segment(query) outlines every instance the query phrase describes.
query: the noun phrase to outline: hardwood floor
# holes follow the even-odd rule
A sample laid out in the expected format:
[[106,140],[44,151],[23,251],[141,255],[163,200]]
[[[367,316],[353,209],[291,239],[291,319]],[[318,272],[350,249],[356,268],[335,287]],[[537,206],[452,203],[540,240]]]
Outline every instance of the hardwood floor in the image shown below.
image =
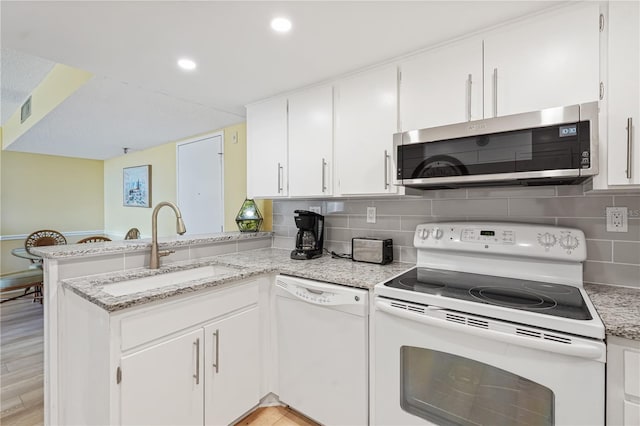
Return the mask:
[[236,426],[242,425],[257,426],[317,426],[318,424],[307,418],[286,407],[262,407],[264,408],[259,408],[237,423]]
[[[43,389],[43,306],[27,297],[0,305],[0,424],[4,426],[14,425],[21,426],[44,425]],[[236,425],[267,426],[315,426],[317,424],[286,407],[266,407],[255,410]]]
[[12,301],[0,305],[0,424],[26,426],[43,424],[44,420],[43,393],[43,369],[44,365],[43,354],[43,304],[33,303],[30,297],[25,298]]

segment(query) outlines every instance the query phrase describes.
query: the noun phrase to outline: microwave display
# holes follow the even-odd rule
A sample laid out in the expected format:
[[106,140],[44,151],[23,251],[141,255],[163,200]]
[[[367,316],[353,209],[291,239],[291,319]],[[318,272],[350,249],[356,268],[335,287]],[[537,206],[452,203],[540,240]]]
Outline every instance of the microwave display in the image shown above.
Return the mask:
[[569,169],[582,169],[590,167],[590,145],[589,140],[590,122],[583,122],[489,134],[476,136],[400,145],[397,154],[398,162],[397,179],[415,179],[457,176]]

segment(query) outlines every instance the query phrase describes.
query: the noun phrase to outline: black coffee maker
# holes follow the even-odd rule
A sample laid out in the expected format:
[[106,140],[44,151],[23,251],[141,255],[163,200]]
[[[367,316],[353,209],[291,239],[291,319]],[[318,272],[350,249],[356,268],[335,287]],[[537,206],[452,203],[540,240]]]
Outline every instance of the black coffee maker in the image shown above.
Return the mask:
[[298,214],[294,218],[298,231],[296,238],[296,249],[291,252],[291,259],[302,260],[314,259],[322,256],[323,249],[324,229],[324,216],[311,211],[301,210],[295,210],[294,214]]

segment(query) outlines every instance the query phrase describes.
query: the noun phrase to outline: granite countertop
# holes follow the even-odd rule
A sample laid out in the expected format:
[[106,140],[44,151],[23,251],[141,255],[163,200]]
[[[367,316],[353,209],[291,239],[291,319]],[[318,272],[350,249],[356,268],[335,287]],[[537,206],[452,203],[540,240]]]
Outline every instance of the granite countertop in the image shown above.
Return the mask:
[[598,284],[585,284],[584,287],[595,307],[605,326],[606,334],[619,337],[635,340],[640,340],[640,289]]
[[[334,259],[327,255],[317,259],[303,261],[289,259],[289,250],[266,248],[212,257],[195,261],[193,260],[173,263],[154,270],[139,268],[122,272],[103,274],[63,280],[62,287],[70,290],[109,312],[113,312],[139,305],[224,284],[267,273],[278,273],[365,289],[372,289],[377,283],[385,281],[413,267],[413,264],[396,262],[386,265],[379,265],[354,262],[343,259]],[[111,284],[184,270],[196,268],[209,265],[218,265],[227,266],[228,270],[211,278],[203,278],[118,296],[107,293],[104,289]]]
[[[35,247],[30,249],[31,252],[44,258],[58,259],[83,256],[100,255],[130,252],[146,250],[151,247],[151,238],[144,239],[111,241],[87,244],[73,244]],[[242,233],[240,232],[226,232],[224,233],[183,236],[163,237],[158,239],[158,245],[160,249],[165,249],[228,241],[262,238],[270,238],[274,234],[270,232]]]

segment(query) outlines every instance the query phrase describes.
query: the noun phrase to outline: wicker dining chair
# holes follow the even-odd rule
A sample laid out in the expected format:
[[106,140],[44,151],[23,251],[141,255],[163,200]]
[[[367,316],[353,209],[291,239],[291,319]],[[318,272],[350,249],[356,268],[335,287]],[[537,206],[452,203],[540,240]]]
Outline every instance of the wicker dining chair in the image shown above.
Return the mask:
[[[54,230],[39,230],[30,234],[25,241],[25,248],[27,252],[31,253],[30,248],[36,247],[67,244],[67,241],[63,234]],[[41,304],[43,300],[43,282],[41,281],[38,283],[34,284],[34,301],[39,300]],[[35,260],[31,260],[32,263],[40,263],[40,261]]]
[[102,236],[90,236],[92,237],[87,237],[78,241],[77,243],[90,243],[99,242],[112,241],[110,238]]
[[140,239],[140,233],[139,229],[134,227],[129,230],[125,236],[124,240]]

